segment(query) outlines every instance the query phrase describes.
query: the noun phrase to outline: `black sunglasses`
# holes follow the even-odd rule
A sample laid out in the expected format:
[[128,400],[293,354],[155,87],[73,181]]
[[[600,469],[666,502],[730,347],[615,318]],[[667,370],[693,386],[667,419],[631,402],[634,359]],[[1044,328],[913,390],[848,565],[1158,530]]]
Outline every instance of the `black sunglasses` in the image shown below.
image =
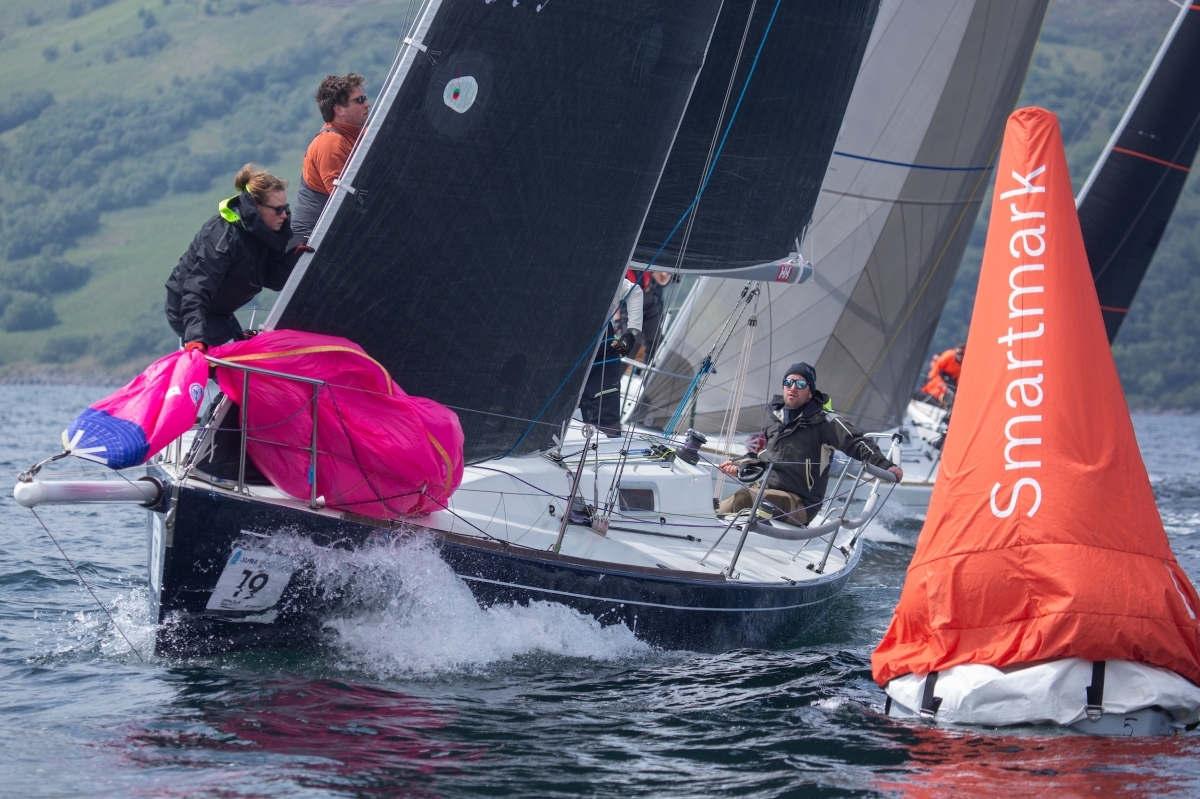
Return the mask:
[[350,102],[353,102],[360,105],[366,104],[369,101],[366,95],[361,95],[357,97],[350,98]]
[[281,216],[290,214],[290,203],[278,206],[262,205],[262,207],[267,208],[275,212],[276,214]]
[[795,379],[788,377],[789,378],[784,378],[782,382],[784,387],[789,388],[795,387],[799,389],[805,389],[808,385],[807,381],[803,379]]

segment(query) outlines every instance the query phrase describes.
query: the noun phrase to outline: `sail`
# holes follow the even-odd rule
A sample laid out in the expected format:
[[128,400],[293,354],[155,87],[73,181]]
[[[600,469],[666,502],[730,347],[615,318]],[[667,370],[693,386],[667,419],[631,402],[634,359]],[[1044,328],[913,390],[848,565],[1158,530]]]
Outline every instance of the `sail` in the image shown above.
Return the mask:
[[1200,5],[1184,4],[1125,114],[1077,198],[1079,219],[1110,342],[1115,339],[1173,212],[1200,145],[1200,84],[1195,80],[1200,71]]
[[547,446],[574,408],[619,279],[624,271],[702,62],[720,6],[719,0],[672,0],[524,3],[429,0],[422,6],[392,75],[384,85],[364,132],[309,242],[317,251],[298,265],[274,308],[267,325],[339,336],[355,341],[379,360],[409,392],[449,405],[460,415],[470,462]]
[[[738,270],[788,259],[811,216],[880,0],[842,0],[838,2],[763,0],[725,0],[708,55],[639,240],[634,261],[685,270]],[[713,169],[690,219],[676,229],[696,197],[711,163]],[[682,263],[678,256],[686,243]]]
[[[308,499],[313,485],[309,447],[316,446],[315,492],[328,507],[380,519],[420,516],[442,509],[461,482],[463,473],[463,434],[455,413],[435,402],[406,393],[379,363],[353,342],[339,338],[279,329],[210,349],[210,356],[219,360],[215,375],[223,393],[246,412],[248,458],[275,487],[297,498]],[[247,372],[221,364],[230,363],[323,381],[317,385],[259,373],[250,375],[248,402],[243,394]]]
[[891,625],[872,657],[873,676],[882,685],[905,674],[925,675],[967,663],[1004,668],[1071,657],[1088,661],[1125,660],[1160,667],[1200,683],[1200,599],[1170,549],[1124,399],[1086,259],[1057,118],[1043,109],[1025,108],[1011,115],[1000,159],[990,223],[955,410],[930,508]]
[[[759,301],[758,326],[737,428],[744,433],[762,429],[766,403],[779,389],[780,369],[800,360],[815,365],[821,390],[831,395],[835,409],[868,430],[897,424],[919,371],[980,207],[1007,116],[1019,96],[1048,3],[1042,0],[884,0],[826,173],[807,242],[815,268],[813,280],[801,286],[765,283]],[[707,280],[684,329],[677,325],[661,348],[664,370],[694,373],[742,291],[742,281]],[[697,400],[696,429],[715,432],[723,418],[736,370],[731,364],[719,364]],[[676,378],[656,376],[648,383],[642,417],[657,423],[660,410],[683,393]]]

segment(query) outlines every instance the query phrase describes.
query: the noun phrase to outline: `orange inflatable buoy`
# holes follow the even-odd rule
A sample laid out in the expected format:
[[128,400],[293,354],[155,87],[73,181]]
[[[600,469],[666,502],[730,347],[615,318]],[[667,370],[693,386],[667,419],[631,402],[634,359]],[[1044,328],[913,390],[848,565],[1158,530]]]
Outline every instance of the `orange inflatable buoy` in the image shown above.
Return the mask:
[[1057,118],[1041,108],[1024,108],[1010,115],[1001,153],[982,268],[956,402],[930,507],[894,617],[872,658],[873,677],[881,686],[900,676],[930,674],[962,664],[983,664],[1000,668],[1068,658],[1096,661],[1124,660],[1161,667],[1200,684],[1200,598],[1173,555],[1159,515],[1111,353],[1083,244]]

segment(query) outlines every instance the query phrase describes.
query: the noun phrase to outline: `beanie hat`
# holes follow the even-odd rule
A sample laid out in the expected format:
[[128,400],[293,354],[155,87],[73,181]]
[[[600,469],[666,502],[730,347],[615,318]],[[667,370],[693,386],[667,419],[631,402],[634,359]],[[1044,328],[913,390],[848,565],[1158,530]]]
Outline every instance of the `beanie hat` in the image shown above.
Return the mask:
[[811,389],[816,390],[816,373],[814,367],[806,363],[802,362],[791,365],[785,373],[784,377],[793,374],[801,375],[807,382]]

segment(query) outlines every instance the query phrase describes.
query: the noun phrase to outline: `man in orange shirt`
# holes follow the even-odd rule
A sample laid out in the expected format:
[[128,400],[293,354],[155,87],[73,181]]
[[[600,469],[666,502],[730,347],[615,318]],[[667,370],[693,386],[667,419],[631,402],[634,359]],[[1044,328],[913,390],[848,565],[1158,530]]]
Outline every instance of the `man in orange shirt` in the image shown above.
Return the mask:
[[965,344],[959,344],[953,349],[945,351],[931,360],[928,381],[922,389],[923,393],[940,405],[947,406],[947,394],[951,389],[956,390],[959,377],[961,373],[961,365],[965,349]]
[[360,74],[350,73],[344,76],[327,76],[320,85],[316,97],[325,125],[310,144],[304,159],[301,184],[298,190],[292,221],[293,234],[306,242],[312,231],[334,188],[333,181],[340,176],[352,149],[366,122],[370,108],[370,103],[363,89],[366,80]]

